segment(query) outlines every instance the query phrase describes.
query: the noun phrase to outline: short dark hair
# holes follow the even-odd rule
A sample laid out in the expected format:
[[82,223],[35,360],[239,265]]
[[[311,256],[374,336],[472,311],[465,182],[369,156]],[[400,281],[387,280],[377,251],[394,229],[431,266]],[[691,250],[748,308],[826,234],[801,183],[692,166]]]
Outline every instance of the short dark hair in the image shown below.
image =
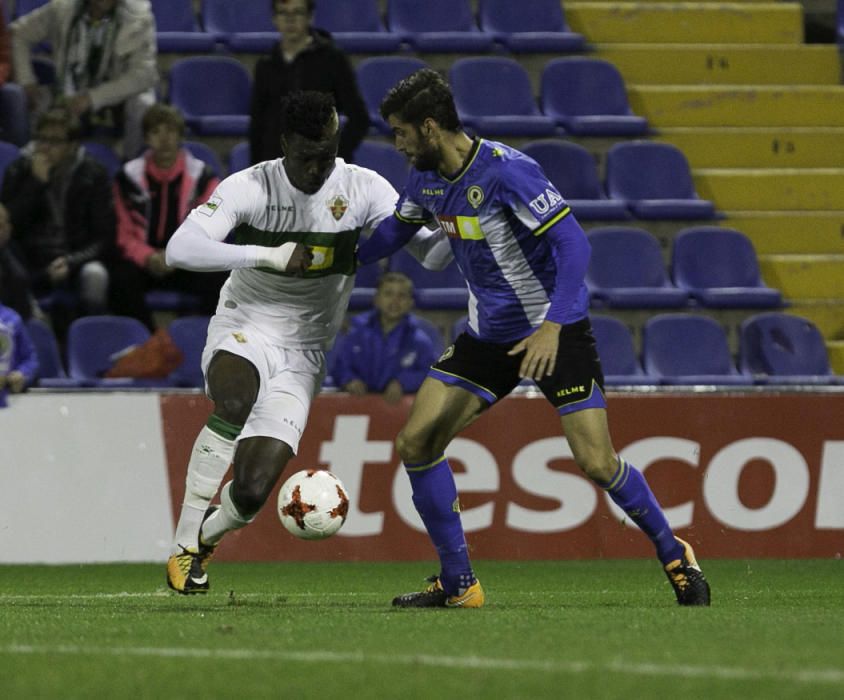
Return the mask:
[[66,135],[67,140],[72,141],[77,141],[81,139],[82,135],[82,128],[79,120],[64,103],[58,103],[40,115],[37,119],[35,127],[36,141],[39,133],[45,128],[50,127],[58,127],[62,129]]
[[391,114],[403,121],[419,127],[428,117],[434,119],[441,128],[450,131],[459,131],[461,126],[450,87],[443,77],[433,69],[425,68],[415,72],[395,85],[387,94],[380,106],[381,117],[386,120]]
[[381,290],[387,283],[397,283],[406,285],[410,292],[413,293],[413,282],[410,277],[403,273],[395,271],[389,271],[382,274],[378,279],[376,285],[376,290]]
[[319,140],[325,138],[327,129],[335,115],[335,104],[333,96],[329,93],[314,91],[297,91],[291,93],[284,99],[282,108],[281,131],[282,135],[298,134],[311,140]]
[[[316,2],[315,0],[306,0],[306,8],[309,15],[311,15],[314,13]],[[271,0],[271,12],[274,14],[278,5],[284,4],[289,0]]]
[[142,121],[142,131],[145,136],[162,124],[168,125],[183,135],[185,131],[185,123],[184,118],[180,110],[173,106],[160,103],[155,103],[145,111]]

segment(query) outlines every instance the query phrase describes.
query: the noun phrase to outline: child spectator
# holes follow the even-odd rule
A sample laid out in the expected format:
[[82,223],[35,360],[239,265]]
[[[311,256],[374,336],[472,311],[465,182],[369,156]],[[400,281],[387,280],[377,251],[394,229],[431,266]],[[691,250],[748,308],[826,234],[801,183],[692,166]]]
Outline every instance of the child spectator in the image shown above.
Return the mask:
[[380,392],[389,403],[395,403],[406,393],[416,392],[427,374],[430,365],[436,361],[440,348],[436,348],[430,337],[421,327],[419,320],[411,312],[413,305],[413,286],[411,280],[403,273],[387,272],[379,279],[374,300],[374,309],[359,315],[353,320],[351,328],[338,349],[332,374],[338,387],[354,395]]
[[152,328],[154,323],[150,311],[145,304],[145,293],[152,289],[163,289],[195,294],[200,298],[201,312],[210,315],[214,311],[221,286],[228,273],[199,273],[169,267],[165,261],[165,248],[173,233],[192,209],[207,201],[219,182],[210,167],[181,146],[185,128],[183,115],[174,107],[157,103],[147,111],[143,120],[144,138],[149,148],[143,155],[124,164],[116,177],[114,192],[117,221],[118,258],[111,271],[111,306],[114,313],[138,318]]
[[38,371],[38,363],[36,351],[22,320],[19,314],[10,308],[0,304],[0,407],[5,407],[7,392],[20,393],[32,383]]

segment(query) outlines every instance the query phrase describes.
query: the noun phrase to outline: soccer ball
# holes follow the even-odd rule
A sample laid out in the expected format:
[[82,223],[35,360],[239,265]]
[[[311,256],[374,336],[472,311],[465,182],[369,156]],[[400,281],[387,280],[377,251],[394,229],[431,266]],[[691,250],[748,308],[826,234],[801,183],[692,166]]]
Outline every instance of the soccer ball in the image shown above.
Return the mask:
[[297,472],[287,479],[280,489],[278,496],[278,514],[281,522],[288,531],[299,538],[309,540],[324,539],[336,533],[344,523],[348,512],[349,502],[347,493],[341,481],[330,471],[309,469]]

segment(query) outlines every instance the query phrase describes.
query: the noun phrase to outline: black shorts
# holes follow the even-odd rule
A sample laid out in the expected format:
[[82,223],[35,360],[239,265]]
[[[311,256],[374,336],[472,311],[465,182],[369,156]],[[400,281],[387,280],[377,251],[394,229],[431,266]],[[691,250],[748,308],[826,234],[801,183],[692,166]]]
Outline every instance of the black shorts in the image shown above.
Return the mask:
[[[555,371],[552,375],[534,382],[561,415],[583,409],[605,407],[603,374],[589,317],[561,327]],[[524,354],[510,356],[506,353],[517,343],[497,344],[481,341],[463,332],[432,367],[428,375],[447,384],[459,386],[475,394],[491,405],[509,394],[521,381],[519,370]]]

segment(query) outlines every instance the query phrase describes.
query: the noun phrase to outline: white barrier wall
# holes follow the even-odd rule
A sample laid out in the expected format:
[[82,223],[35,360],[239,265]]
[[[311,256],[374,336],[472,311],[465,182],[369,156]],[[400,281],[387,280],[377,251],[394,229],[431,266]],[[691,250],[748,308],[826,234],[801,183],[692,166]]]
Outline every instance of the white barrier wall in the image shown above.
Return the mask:
[[163,439],[159,396],[153,393],[100,395],[82,394],[33,394],[10,397],[8,408],[0,410],[0,563],[52,562],[165,561],[174,529]]

